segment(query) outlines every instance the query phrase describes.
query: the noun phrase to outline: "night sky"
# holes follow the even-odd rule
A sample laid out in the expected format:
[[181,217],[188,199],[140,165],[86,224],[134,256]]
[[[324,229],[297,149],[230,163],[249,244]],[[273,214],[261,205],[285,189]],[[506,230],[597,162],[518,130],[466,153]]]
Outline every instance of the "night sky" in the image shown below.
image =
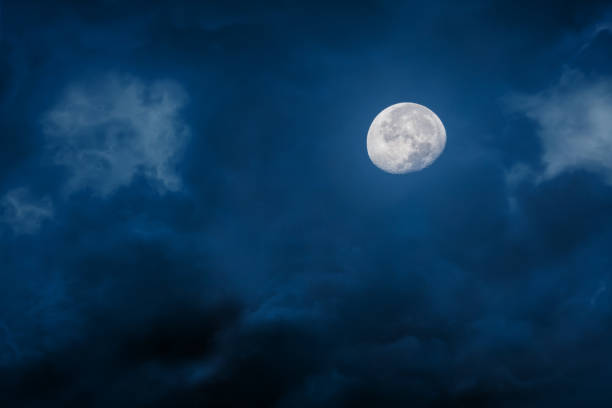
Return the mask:
[[[608,1],[287,1],[130,1],[6,0],[0,3],[0,406],[4,408],[59,407],[238,407],[308,408],[313,407],[463,407],[467,408],[612,407],[612,4]],[[404,175],[387,174],[373,165],[365,149],[369,123],[382,109],[400,101],[425,105],[439,116],[448,132],[446,150],[430,168]]]

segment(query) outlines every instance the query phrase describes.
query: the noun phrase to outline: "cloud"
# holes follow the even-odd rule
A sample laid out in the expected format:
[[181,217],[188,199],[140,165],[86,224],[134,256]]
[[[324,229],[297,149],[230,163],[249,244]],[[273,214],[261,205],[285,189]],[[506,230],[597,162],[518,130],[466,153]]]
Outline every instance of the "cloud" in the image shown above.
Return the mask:
[[564,73],[560,81],[549,89],[532,95],[516,95],[510,99],[511,107],[536,123],[538,127],[537,134],[541,140],[543,170],[537,177],[539,181],[547,180],[566,172],[577,170],[584,170],[602,175],[608,184],[612,184],[612,105],[612,80],[604,77],[586,77],[578,71],[572,70]]
[[53,206],[51,200],[47,197],[40,199],[35,199],[24,187],[8,191],[0,201],[0,220],[10,226],[14,233],[19,234],[32,234],[37,232],[44,221],[52,218],[54,213]]
[[88,189],[101,196],[107,196],[121,187],[130,185],[136,176],[142,176],[161,193],[181,189],[181,178],[177,173],[176,166],[190,134],[190,128],[180,119],[179,112],[186,102],[186,92],[174,81],[156,81],[148,84],[134,77],[111,75],[96,83],[71,85],[67,90],[57,105],[48,112],[43,121],[44,132],[55,163],[68,169],[70,177],[67,187],[68,192],[84,189]]

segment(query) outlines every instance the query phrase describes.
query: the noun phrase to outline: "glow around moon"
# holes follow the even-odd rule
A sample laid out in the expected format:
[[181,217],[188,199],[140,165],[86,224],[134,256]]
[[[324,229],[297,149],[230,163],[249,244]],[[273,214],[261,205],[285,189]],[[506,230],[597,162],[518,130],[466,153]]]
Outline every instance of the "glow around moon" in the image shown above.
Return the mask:
[[440,155],[445,148],[446,140],[446,131],[441,121],[436,114],[424,106],[413,103],[398,103],[388,107],[377,115],[370,126],[367,136],[367,151],[372,162],[381,169],[391,174],[400,174],[418,171],[432,164]]

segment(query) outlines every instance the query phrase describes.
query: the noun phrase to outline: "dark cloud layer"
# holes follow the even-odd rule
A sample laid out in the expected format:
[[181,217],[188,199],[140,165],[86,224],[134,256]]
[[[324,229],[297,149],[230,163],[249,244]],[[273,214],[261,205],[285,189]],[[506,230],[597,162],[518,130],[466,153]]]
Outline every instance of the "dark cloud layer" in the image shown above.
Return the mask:
[[[592,145],[581,149],[581,160],[543,177],[551,147],[563,163],[576,140],[610,142],[604,113],[578,129],[588,134],[557,133],[548,113],[560,106],[566,111],[551,115],[563,123],[607,109],[610,99],[610,14],[607,2],[479,1],[418,4],[403,2],[243,2],[221,3],[109,1],[3,2],[0,16],[0,406],[13,407],[606,407],[610,406],[612,289],[608,248],[612,238],[612,195],[608,176],[609,162],[591,167]],[[429,106],[445,122],[448,148],[433,167],[403,178],[382,173],[368,161],[364,136],[373,117],[384,107],[402,100]],[[579,107],[579,96],[594,90],[598,98]],[[567,84],[568,71],[580,78]]]

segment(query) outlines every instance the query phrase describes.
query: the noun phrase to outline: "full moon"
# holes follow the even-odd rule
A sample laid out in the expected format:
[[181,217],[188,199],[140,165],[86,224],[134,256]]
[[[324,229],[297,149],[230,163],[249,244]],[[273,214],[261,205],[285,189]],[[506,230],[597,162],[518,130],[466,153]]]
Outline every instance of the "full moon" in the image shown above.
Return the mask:
[[379,113],[374,119],[369,128],[367,136],[367,151],[372,162],[383,171],[394,174],[401,174],[418,171],[432,164],[440,155],[445,148],[446,140],[446,131],[441,121],[436,114],[424,106],[414,103],[400,103],[389,106]]

